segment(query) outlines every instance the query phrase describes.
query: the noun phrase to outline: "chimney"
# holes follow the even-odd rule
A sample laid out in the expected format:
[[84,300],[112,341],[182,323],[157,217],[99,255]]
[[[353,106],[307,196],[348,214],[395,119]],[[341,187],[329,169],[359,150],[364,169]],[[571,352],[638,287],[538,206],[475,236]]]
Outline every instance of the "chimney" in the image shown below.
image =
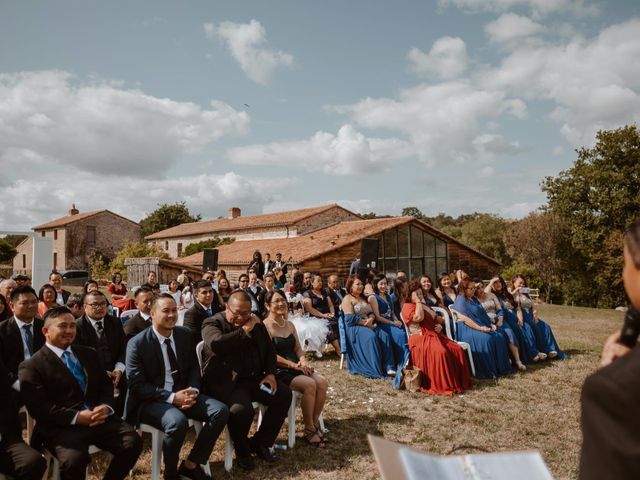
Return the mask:
[[237,207],[233,207],[229,209],[228,214],[228,218],[230,219],[234,219],[241,216],[241,209]]
[[79,210],[75,208],[75,203],[73,203],[71,208],[68,212],[68,215],[75,215],[79,214]]

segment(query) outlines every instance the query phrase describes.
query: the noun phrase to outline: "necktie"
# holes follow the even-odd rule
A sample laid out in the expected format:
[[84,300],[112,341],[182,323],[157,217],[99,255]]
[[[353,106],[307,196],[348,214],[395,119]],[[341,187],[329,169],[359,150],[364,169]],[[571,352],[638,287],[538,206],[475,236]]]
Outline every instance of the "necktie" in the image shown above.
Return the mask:
[[180,376],[177,359],[175,354],[171,346],[171,340],[168,338],[164,340],[164,344],[166,345],[167,353],[171,369],[171,373],[173,380],[173,390],[174,392],[179,390]]
[[30,356],[33,355],[33,336],[32,329],[31,331],[32,325],[30,324],[26,324],[21,328],[23,329],[26,341],[27,348]]
[[82,369],[81,365],[77,361],[73,359],[69,351],[64,351],[63,356],[67,367],[71,372],[77,381],[84,395],[86,386],[86,378]]
[[97,333],[100,338],[103,336],[104,332],[103,322],[102,321],[98,321],[97,323],[96,321],[96,329]]
[[208,316],[212,316],[212,311],[211,307],[209,307],[206,309]]

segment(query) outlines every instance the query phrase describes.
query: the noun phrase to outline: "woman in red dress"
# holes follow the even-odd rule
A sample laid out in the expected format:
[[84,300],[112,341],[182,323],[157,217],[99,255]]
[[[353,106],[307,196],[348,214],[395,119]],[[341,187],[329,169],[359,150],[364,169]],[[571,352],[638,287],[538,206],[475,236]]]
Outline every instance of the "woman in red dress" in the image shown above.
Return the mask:
[[112,277],[112,281],[108,287],[108,291],[111,296],[111,302],[113,306],[117,308],[122,312],[129,310],[134,308],[132,300],[127,297],[127,286],[122,281],[122,277],[120,272],[115,272]]
[[468,359],[460,346],[445,335],[441,317],[437,317],[433,311],[424,302],[420,281],[412,281],[408,286],[407,299],[402,308],[401,316],[408,326],[410,334],[409,341],[412,363],[424,373],[425,381],[421,390],[428,394],[452,395],[471,388],[471,377]]

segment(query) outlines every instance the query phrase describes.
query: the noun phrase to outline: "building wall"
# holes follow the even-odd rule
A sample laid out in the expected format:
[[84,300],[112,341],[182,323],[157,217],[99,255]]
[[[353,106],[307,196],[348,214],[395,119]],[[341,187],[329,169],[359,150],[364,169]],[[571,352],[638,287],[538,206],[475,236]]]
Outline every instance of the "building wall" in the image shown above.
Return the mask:
[[56,261],[51,263],[55,269],[60,270],[67,269],[67,258],[66,243],[67,233],[64,227],[60,227],[60,228],[36,231],[36,235],[46,238],[50,238],[52,241],[52,255],[55,254]]
[[[118,251],[122,249],[125,243],[142,239],[140,226],[108,212],[101,213],[67,225],[67,259],[64,269],[82,269],[87,268],[90,255],[96,250],[109,258],[113,258]],[[88,243],[88,237],[89,227],[95,227],[95,242],[93,246]]]
[[178,237],[154,240],[153,243],[166,252],[172,259],[179,258],[178,248],[180,243],[183,253],[188,245],[215,238],[232,237],[238,240],[255,240],[279,238],[286,238],[289,236],[296,236],[296,228],[272,227],[268,228],[210,233],[185,237]]
[[[13,260],[13,274],[15,275],[19,274],[28,275],[31,279],[32,273],[32,257],[33,241],[31,236],[29,236],[16,247],[17,253]],[[25,265],[23,268],[23,257],[25,261]]]
[[309,232],[330,226],[343,221],[361,220],[361,218],[354,214],[336,206],[332,208],[303,220],[295,224],[297,231],[297,235],[303,235]]

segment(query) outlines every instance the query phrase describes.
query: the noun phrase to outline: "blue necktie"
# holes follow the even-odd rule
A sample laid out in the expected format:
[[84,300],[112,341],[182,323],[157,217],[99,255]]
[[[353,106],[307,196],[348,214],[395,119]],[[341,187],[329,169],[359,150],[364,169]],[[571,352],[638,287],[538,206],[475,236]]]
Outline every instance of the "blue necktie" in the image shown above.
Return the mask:
[[86,385],[86,379],[84,373],[80,364],[72,358],[70,351],[64,351],[63,356],[67,367],[71,372],[77,381],[83,394],[85,393]]
[[212,311],[211,307],[208,307],[206,311],[207,311],[208,316],[212,316]]
[[33,335],[31,330],[32,326],[31,324],[25,324],[22,328],[24,331],[24,336],[25,334],[27,348],[30,356],[33,355]]

